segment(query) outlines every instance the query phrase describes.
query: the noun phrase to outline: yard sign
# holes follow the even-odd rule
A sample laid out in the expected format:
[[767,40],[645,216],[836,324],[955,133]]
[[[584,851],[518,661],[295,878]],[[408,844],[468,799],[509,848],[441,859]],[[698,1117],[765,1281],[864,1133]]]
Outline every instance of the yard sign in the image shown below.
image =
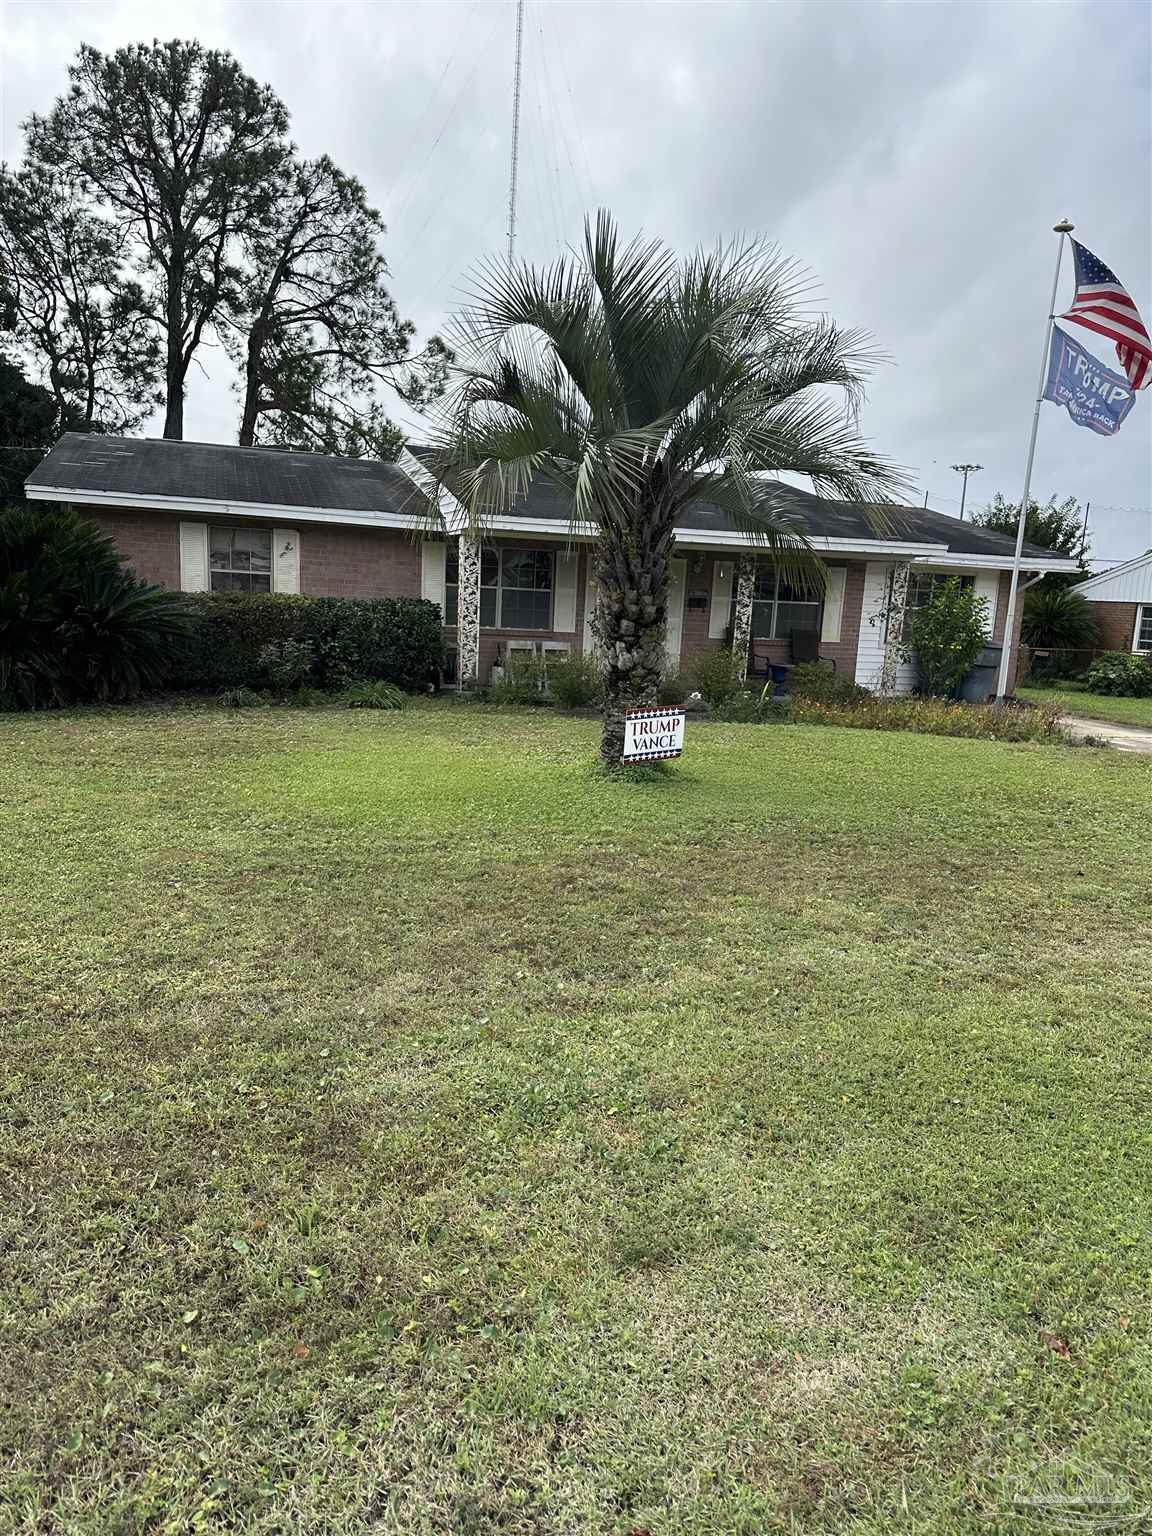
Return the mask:
[[685,717],[684,709],[643,709],[628,711],[625,716],[625,733],[622,760],[626,762],[652,761],[679,757],[683,752]]

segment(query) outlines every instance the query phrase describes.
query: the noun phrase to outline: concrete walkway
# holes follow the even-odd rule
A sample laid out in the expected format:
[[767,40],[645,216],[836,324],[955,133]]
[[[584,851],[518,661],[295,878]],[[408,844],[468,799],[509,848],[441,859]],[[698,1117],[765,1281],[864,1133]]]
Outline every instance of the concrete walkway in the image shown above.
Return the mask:
[[1152,729],[1125,725],[1072,715],[1062,715],[1058,722],[1073,735],[1080,738],[1090,736],[1105,740],[1111,746],[1122,751],[1152,755]]

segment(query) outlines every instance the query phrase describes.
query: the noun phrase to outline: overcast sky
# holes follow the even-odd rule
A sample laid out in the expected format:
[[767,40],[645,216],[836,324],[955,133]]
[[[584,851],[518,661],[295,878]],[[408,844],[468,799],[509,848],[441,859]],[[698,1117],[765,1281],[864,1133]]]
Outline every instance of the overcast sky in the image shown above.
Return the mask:
[[[1150,7],[1142,0],[1083,0],[1079,3],[769,3],[527,0],[519,255],[544,260],[578,236],[585,209],[606,204],[628,232],[641,227],[683,249],[742,232],[769,235],[818,277],[822,304],[843,324],[868,328],[891,360],[872,383],[862,427],[878,449],[901,464],[938,510],[958,511],[958,461],[985,465],[969,487],[969,507],[999,490],[1019,496],[1060,216],[1115,270],[1152,321],[1152,111]],[[362,180],[386,219],[394,297],[425,334],[440,327],[458,302],[467,269],[505,241],[515,0],[464,0],[458,4],[129,0],[87,3],[0,0],[0,156],[19,159],[26,113],[47,108],[66,83],[66,66],[82,40],[101,48],[178,34],[232,50],[249,72],[276,88],[291,113],[293,137],[307,156],[327,152]],[[1091,500],[1094,553],[1109,562],[1152,547],[1152,387],[1112,440],[1075,426],[1055,405],[1044,405],[1032,492]],[[187,436],[234,441],[237,419],[225,357],[213,348],[190,386]],[[1112,343],[1080,333],[1102,360],[1116,367]],[[1066,264],[1061,307],[1071,298],[1071,271]]]

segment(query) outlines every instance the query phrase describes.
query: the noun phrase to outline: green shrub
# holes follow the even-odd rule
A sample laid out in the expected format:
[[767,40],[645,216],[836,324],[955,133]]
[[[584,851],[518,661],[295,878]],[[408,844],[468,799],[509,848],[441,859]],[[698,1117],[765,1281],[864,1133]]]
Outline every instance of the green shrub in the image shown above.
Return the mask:
[[262,648],[258,657],[259,668],[271,686],[278,691],[285,692],[301,687],[309,681],[314,663],[314,651],[312,643],[307,640],[286,639],[272,642]]
[[973,704],[937,698],[880,698],[870,694],[865,701],[841,704],[808,699],[793,699],[792,718],[799,723],[828,725],[1018,742],[1066,743],[1070,740],[1058,725],[1058,711],[1050,707],[998,707],[991,704]]
[[1102,695],[1144,697],[1152,694],[1152,664],[1138,656],[1122,652],[1108,652],[1096,659],[1083,676],[1087,691]]
[[725,646],[701,652],[694,660],[691,670],[692,678],[705,703],[714,710],[722,709],[743,686],[740,674],[741,668],[733,652]]
[[488,697],[490,702],[502,705],[537,707],[552,704],[548,689],[549,672],[542,657],[526,652],[509,652],[503,664],[503,678],[489,686]]
[[333,702],[333,696],[325,691],[309,685],[302,685],[292,690],[288,696],[288,700],[294,708],[312,708],[325,707]]
[[973,587],[962,586],[958,578],[950,578],[938,585],[927,603],[909,615],[904,650],[916,663],[921,691],[928,696],[944,697],[952,693],[968,674],[987,641],[987,601],[977,596]]
[[691,691],[691,683],[679,672],[666,674],[661,680],[657,692],[657,703],[663,706],[670,707],[680,706],[686,701]]
[[163,682],[188,635],[191,621],[182,598],[142,582],[121,565],[114,543],[93,524],[64,509],[24,506],[0,512],[0,709],[30,710],[74,703],[123,701]]
[[388,710],[397,710],[403,708],[406,701],[404,693],[393,685],[379,680],[361,680],[348,686],[340,696],[340,702],[350,708],[358,708]]
[[741,688],[723,704],[712,712],[716,719],[732,723],[760,724],[787,720],[792,717],[789,701],[773,698],[772,686],[769,682],[759,689]]
[[260,658],[268,646],[290,642],[310,644],[312,650],[311,682],[334,692],[359,679],[381,679],[409,691],[419,690],[437,676],[443,658],[439,610],[434,604],[414,598],[350,599],[263,594],[199,594],[188,599],[195,619],[188,650],[172,678],[175,686],[206,689],[261,685],[267,680]]
[[870,697],[868,690],[856,684],[851,677],[836,672],[827,664],[819,662],[808,662],[795,664],[789,672],[789,694],[795,698],[843,704],[862,701]]
[[573,655],[549,663],[546,670],[547,685],[555,702],[563,708],[577,708],[590,706],[598,703],[601,696],[601,670],[593,655]]
[[1099,624],[1094,605],[1073,589],[1040,586],[1024,593],[1021,626],[1021,637],[1024,643],[1033,648],[1073,651],[1091,649],[1099,640]]
[[237,709],[263,707],[269,702],[266,696],[249,688],[241,686],[224,690],[220,693],[219,700],[224,708]]

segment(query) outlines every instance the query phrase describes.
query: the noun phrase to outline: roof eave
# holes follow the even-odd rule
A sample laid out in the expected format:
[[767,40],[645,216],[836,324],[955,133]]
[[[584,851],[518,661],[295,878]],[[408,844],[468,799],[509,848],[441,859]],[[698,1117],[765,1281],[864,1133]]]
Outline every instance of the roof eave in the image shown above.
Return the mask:
[[25,494],[29,499],[65,502],[81,505],[119,507],[134,510],[152,510],[164,512],[322,522],[402,529],[412,531],[428,530],[429,518],[423,515],[303,506],[285,504],[189,497],[170,497],[52,485],[25,483]]

